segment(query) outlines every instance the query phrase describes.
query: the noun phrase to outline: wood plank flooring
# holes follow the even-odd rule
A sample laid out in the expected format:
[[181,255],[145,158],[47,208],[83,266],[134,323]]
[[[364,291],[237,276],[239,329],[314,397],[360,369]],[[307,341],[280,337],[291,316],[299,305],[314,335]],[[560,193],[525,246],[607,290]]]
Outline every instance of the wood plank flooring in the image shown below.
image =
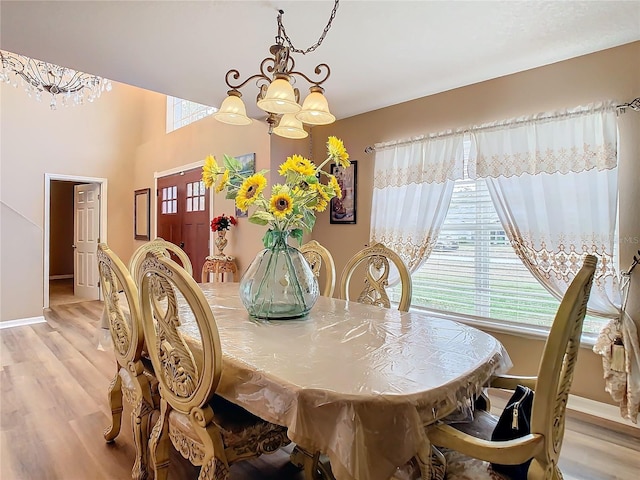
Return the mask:
[[[45,311],[46,323],[0,330],[0,479],[6,480],[127,480],[131,478],[134,450],[128,419],[129,411],[126,407],[121,433],[113,444],[105,444],[102,433],[110,420],[106,397],[107,388],[116,368],[111,352],[96,349],[102,303],[95,301],[56,305]],[[566,480],[636,480],[640,471],[640,434],[639,429],[596,422],[590,417],[571,416],[568,421],[561,459],[561,467]],[[288,462],[288,452],[281,452],[234,465],[231,469],[231,480],[303,480],[302,474]],[[170,480],[197,479],[197,470],[181,458],[179,454],[173,454]]]

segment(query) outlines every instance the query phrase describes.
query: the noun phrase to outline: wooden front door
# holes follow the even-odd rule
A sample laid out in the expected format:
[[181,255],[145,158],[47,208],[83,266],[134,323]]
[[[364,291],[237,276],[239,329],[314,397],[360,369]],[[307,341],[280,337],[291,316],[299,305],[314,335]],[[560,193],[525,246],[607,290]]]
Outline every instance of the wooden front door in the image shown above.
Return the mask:
[[210,227],[209,204],[209,193],[201,180],[201,169],[197,168],[180,173],[158,178],[157,203],[157,228],[158,236],[179,246],[187,253],[192,264],[194,278],[200,282],[201,270],[205,259],[209,254],[209,233]]

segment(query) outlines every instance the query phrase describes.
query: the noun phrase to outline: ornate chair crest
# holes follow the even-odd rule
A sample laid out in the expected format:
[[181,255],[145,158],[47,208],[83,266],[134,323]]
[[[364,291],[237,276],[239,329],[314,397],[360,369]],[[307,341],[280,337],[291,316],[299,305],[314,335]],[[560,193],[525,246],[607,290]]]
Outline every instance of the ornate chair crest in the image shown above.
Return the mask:
[[382,244],[378,243],[359,251],[349,260],[342,272],[340,286],[340,297],[349,301],[349,288],[353,274],[359,265],[365,263],[365,272],[364,287],[357,300],[361,303],[390,308],[391,304],[386,291],[390,269],[390,260],[398,270],[402,287],[401,299],[397,308],[402,311],[408,311],[411,303],[412,287],[411,277],[404,262],[399,255]]
[[331,252],[315,240],[312,240],[301,246],[300,250],[303,255],[310,266],[314,275],[319,279],[323,264],[325,269],[324,286],[322,295],[329,297],[333,296],[336,280],[335,266]]

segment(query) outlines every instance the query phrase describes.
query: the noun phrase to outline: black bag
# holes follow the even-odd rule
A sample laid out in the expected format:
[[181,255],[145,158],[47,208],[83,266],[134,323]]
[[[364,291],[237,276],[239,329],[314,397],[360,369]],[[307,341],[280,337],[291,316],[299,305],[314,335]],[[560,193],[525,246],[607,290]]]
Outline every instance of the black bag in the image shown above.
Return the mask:
[[[524,436],[530,433],[530,424],[534,393],[530,388],[518,385],[514,393],[509,400],[498,421],[492,434],[491,440],[496,441],[501,441],[510,440]],[[507,475],[513,480],[526,480],[531,459],[521,464],[514,465],[491,464],[494,471]]]

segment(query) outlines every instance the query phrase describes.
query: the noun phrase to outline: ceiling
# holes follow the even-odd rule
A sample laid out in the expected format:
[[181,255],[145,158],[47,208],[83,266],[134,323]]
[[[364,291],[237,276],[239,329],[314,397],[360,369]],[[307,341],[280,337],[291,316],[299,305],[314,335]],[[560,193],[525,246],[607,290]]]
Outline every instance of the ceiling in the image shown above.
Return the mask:
[[[341,0],[332,28],[321,46],[307,56],[295,55],[296,69],[312,76],[315,65],[328,62],[332,74],[324,85],[332,112],[340,119],[406,101],[640,40],[640,1],[375,1]],[[106,77],[116,81],[218,107],[226,95],[225,72],[236,67],[242,80],[256,73],[277,32],[277,9],[284,9],[283,25],[296,48],[305,49],[316,42],[328,21],[334,1],[18,1],[1,0],[0,7],[0,48]],[[264,118],[264,113],[252,104],[258,89],[251,83],[242,89],[250,117]],[[298,82],[302,96],[307,92],[306,81]]]

